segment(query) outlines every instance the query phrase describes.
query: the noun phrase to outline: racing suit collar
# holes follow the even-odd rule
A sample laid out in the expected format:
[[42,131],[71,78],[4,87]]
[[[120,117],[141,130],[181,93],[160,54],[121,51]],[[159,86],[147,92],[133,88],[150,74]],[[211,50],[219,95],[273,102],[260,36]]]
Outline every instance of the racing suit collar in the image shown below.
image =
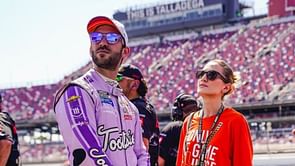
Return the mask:
[[111,79],[107,77],[106,77],[100,73],[96,71],[93,69],[106,83],[114,87],[116,87],[120,84],[115,80]]
[[95,86],[96,89],[108,92],[115,96],[121,96],[123,94],[123,90],[119,87],[119,83],[116,81],[106,77],[101,74],[93,69],[90,69],[89,73],[94,80],[97,80],[93,82],[95,83],[91,83]]

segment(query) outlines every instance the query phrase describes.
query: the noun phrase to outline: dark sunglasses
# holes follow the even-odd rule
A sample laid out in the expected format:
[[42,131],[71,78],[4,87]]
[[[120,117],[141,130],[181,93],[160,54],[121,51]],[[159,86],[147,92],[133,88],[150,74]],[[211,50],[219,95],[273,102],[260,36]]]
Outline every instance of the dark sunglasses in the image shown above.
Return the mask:
[[230,81],[226,79],[223,75],[216,71],[212,70],[208,71],[200,71],[196,73],[196,77],[197,79],[201,79],[205,74],[206,76],[206,78],[211,81],[214,81],[217,77],[221,79],[224,83],[229,83]]
[[90,38],[92,42],[97,43],[101,42],[103,39],[104,38],[105,38],[108,44],[115,44],[119,42],[121,38],[122,38],[120,34],[111,32],[112,33],[106,33],[94,32],[90,34]]

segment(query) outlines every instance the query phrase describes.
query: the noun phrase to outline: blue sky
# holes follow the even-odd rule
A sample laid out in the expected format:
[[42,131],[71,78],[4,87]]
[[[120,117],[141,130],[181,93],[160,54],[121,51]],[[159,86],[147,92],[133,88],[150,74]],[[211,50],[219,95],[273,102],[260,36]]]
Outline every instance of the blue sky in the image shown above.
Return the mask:
[[[74,71],[87,63],[90,59],[89,52],[89,41],[86,30],[86,23],[93,17],[99,15],[111,16],[118,9],[124,9],[131,6],[154,3],[164,1],[158,0],[108,0],[106,1],[98,0],[6,0],[1,0],[0,5],[0,74],[1,78],[0,83],[0,89],[13,87],[28,86],[32,84],[39,84],[54,83],[60,80],[66,75]],[[256,7],[256,14],[265,12],[266,0],[252,0]]]

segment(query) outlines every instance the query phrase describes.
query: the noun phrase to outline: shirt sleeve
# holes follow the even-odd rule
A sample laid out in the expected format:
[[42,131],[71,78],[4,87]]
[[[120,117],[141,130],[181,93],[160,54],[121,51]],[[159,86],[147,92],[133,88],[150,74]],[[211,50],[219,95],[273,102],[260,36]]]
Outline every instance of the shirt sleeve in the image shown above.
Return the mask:
[[136,114],[136,118],[137,118],[135,126],[135,143],[134,150],[137,156],[138,162],[137,166],[138,165],[143,166],[150,166],[150,157],[145,146],[143,142],[142,133],[141,122],[140,124],[139,114]]
[[253,149],[251,136],[250,131],[248,124],[246,120],[243,116],[239,116],[241,117],[234,119],[234,121],[232,124],[232,130],[233,128],[232,135],[232,141],[233,143],[231,148],[233,149],[232,154],[231,153],[232,157],[233,161],[232,160],[232,165],[253,165]]
[[88,93],[83,89],[81,87],[72,85],[66,89],[57,103],[55,107],[56,115],[56,120],[57,120],[61,135],[63,136],[64,142],[68,150],[68,157],[70,161],[71,165],[78,165],[82,164],[87,165],[96,165],[99,163],[104,163],[108,164],[109,160],[103,151],[101,150],[102,148],[101,144],[98,139],[95,131],[96,127],[95,114],[95,105],[92,99]]
[[144,138],[150,139],[150,138],[152,135],[152,127],[156,125],[152,123],[155,123],[152,117],[144,105],[138,104],[136,104],[137,109],[139,110],[139,114],[142,130],[143,133],[142,134]]
[[171,145],[171,141],[168,140],[171,139],[172,133],[171,135],[172,130],[171,126],[167,125],[168,126],[165,126],[161,132],[160,137],[160,149],[159,154],[164,160],[165,158],[165,162],[168,159],[169,145]]
[[5,118],[6,115],[3,113],[2,112],[3,116],[1,114],[0,119],[0,140],[4,139],[8,139],[9,141],[13,142],[12,129],[11,131],[10,125],[11,125]]

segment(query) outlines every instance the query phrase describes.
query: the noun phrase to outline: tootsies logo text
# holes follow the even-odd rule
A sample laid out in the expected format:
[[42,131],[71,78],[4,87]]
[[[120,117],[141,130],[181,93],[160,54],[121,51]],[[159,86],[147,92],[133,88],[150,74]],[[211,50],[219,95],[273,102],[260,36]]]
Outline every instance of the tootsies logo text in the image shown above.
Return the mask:
[[103,141],[103,150],[105,151],[108,149],[112,151],[126,149],[131,146],[135,144],[134,134],[130,131],[132,130],[124,131],[120,132],[118,137],[116,138],[111,138],[112,135],[118,133],[119,131],[118,127],[105,129],[103,125],[97,128],[97,133],[99,136],[103,136],[104,140]]

